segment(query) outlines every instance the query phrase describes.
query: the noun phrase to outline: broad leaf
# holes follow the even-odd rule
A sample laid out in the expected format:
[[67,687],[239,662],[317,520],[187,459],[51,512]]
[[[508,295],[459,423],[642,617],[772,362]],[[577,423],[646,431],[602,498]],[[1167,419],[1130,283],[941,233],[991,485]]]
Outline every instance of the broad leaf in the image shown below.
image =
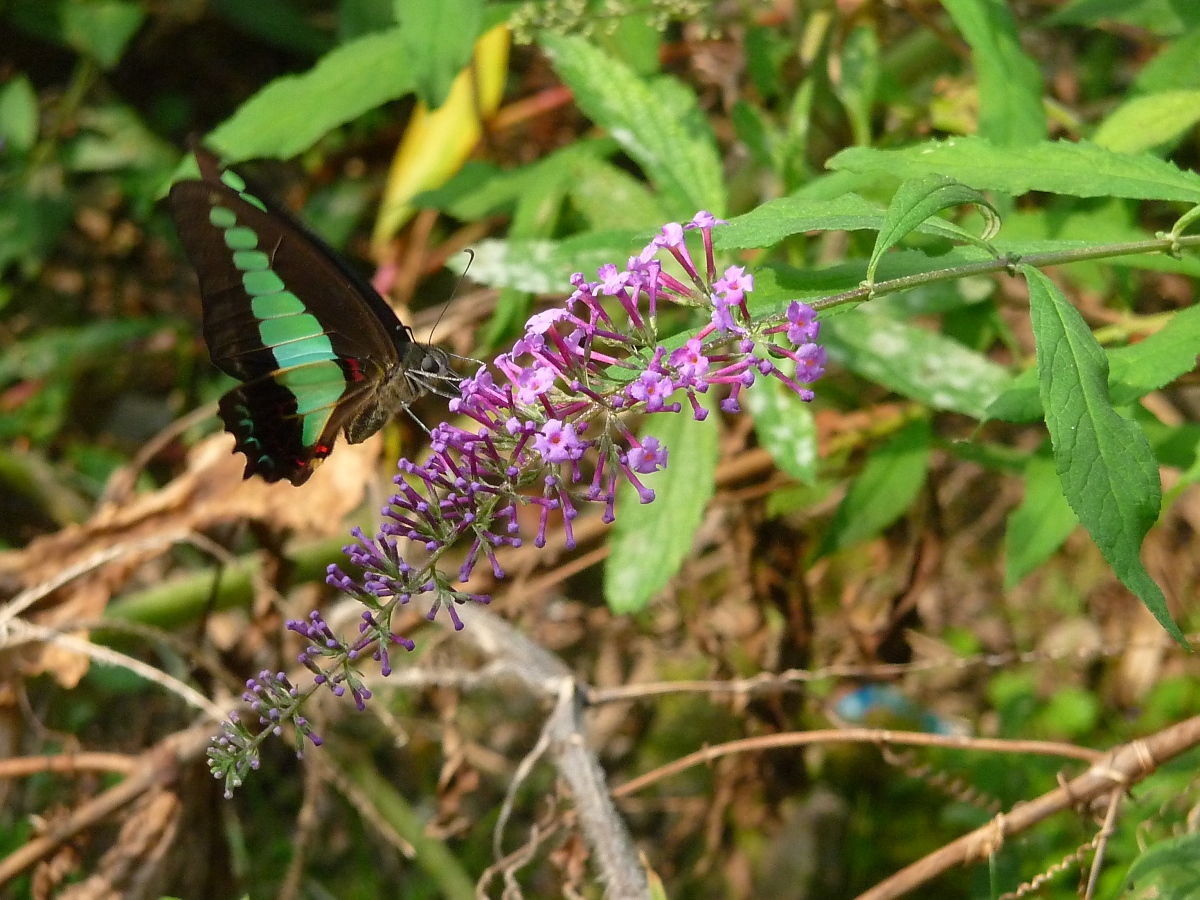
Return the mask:
[[1023,52],[1015,19],[1004,0],[941,0],[970,47],[978,85],[979,107],[978,134],[1000,146],[1013,147],[1032,145],[1044,140],[1046,135],[1046,117],[1042,102],[1043,88],[1039,65]]
[[1011,377],[1002,367],[957,342],[922,328],[857,309],[822,319],[821,340],[831,358],[865,378],[936,409],[952,411],[981,419],[989,406],[1008,384]]
[[307,73],[276,79],[252,97],[209,136],[209,143],[231,162],[258,157],[290,157],[309,149],[322,135],[370,110],[413,91],[416,80],[408,59],[402,29],[393,28],[350,41],[326,55]]
[[929,142],[898,150],[880,150],[856,147],[841,151],[826,164],[833,169],[864,173],[887,173],[899,178],[913,178],[929,174],[944,174],[980,190],[994,190],[1017,196],[1033,190],[1082,197],[1110,196],[1137,199],[1173,200],[1191,203],[1200,202],[1200,174],[1182,171],[1172,163],[1149,156],[1122,155],[1086,142],[1046,142],[1026,147],[1004,148],[974,136]]
[[1030,266],[1020,266],[1029,285],[1031,312],[1038,362],[1039,390],[1060,478],[1068,502],[1122,582],[1137,595],[1162,625],[1181,645],[1188,646],[1182,632],[1170,616],[1165,597],[1140,560],[1140,548],[1145,535],[1160,515],[1161,489],[1156,462],[1147,437],[1136,424],[1117,415],[1108,398],[1108,361],[1080,314],[1045,275]]
[[[750,390],[743,393],[743,405],[753,418],[760,446],[767,450],[781,471],[810,487],[816,483],[818,455],[817,436],[811,404],[802,401],[796,393],[777,379],[767,378],[761,380]],[[792,374],[793,366],[786,372]]]
[[669,452],[666,470],[643,477],[644,484],[656,492],[655,501],[642,505],[637,491],[626,481],[618,489],[615,521],[609,540],[610,553],[605,565],[604,592],[609,607],[616,613],[638,612],[669,582],[691,550],[695,534],[703,519],[704,511],[715,490],[715,472],[718,456],[716,417],[711,415],[702,423],[685,413],[648,417],[645,434],[653,434]]
[[479,0],[437,0],[433,2],[415,2],[405,0],[395,3],[395,16],[404,37],[407,59],[413,70],[414,87],[418,95],[432,110],[445,103],[455,77],[467,65],[483,24],[483,3]]
[[[713,231],[714,247],[724,250],[768,247],[793,234],[821,231],[836,231],[877,230],[885,226],[887,212],[881,205],[867,200],[855,193],[846,193],[834,199],[814,199],[798,193],[766,202]],[[979,242],[976,236],[948,221],[927,218],[909,229],[959,242]]]
[[658,189],[670,214],[680,219],[688,219],[702,208],[718,216],[724,212],[726,200],[720,156],[713,134],[696,103],[695,94],[666,76],[649,83],[641,79],[631,69],[580,38],[543,34],[540,42],[560,77],[572,91],[581,110],[598,125],[608,130],[645,172]]
[[1122,104],[1106,117],[1092,137],[1097,145],[1120,153],[1138,153],[1172,142],[1200,122],[1200,90],[1177,90],[1136,97]]

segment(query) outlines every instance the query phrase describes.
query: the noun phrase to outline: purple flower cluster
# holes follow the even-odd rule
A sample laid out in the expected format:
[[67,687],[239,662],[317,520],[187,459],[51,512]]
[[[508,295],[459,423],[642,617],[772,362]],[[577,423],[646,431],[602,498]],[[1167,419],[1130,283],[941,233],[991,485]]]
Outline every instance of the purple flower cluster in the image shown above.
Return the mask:
[[[458,629],[455,603],[489,598],[455,590],[436,562],[453,545],[470,543],[456,578],[466,583],[480,559],[486,558],[497,578],[504,576],[496,550],[520,545],[518,507],[523,504],[540,508],[540,520],[533,544],[543,547],[552,513],[561,512],[568,548],[575,546],[571,526],[581,503],[603,503],[603,520],[613,521],[617,484],[622,478],[634,486],[645,504],[655,497],[638,477],[666,468],[669,450],[651,436],[639,441],[625,420],[632,413],[677,413],[683,410],[682,394],[696,420],[708,416],[698,397],[717,385],[728,393],[719,405],[727,412],[739,412],[739,393],[753,384],[757,375],[777,377],[807,401],[814,395],[801,385],[816,380],[823,372],[826,351],[814,343],[819,327],[812,309],[798,302],[789,305],[786,324],[756,329],[746,305],[754,277],[735,265],[716,277],[711,229],[723,223],[703,211],[686,225],[669,223],[623,271],[611,264],[602,266],[594,283],[577,274],[570,279],[575,289],[565,306],[533,315],[513,349],[461,383],[461,396],[451,401],[450,409],[472,425],[442,423],[431,432],[431,456],[423,463],[401,460],[396,492],[383,511],[385,522],[373,540],[356,531],[356,544],[346,548],[352,562],[366,573],[358,583],[332,565],[328,580],[332,585],[363,600],[375,616],[363,634],[382,640],[391,609],[419,595],[432,596],[431,620],[444,604]],[[699,333],[671,351],[658,342],[657,318],[662,301],[711,309],[711,321]],[[756,350],[757,340],[781,332],[795,348],[767,343],[767,353],[796,363],[794,379]],[[704,249],[704,272],[695,264],[684,239],[687,230],[700,232]],[[425,561],[414,567],[400,556],[402,539],[424,550]],[[690,285],[666,271],[656,257],[662,250],[674,257]]]
[[[666,468],[670,451],[653,437],[637,438],[626,419],[634,415],[688,411],[699,421],[709,414],[698,398],[714,387],[723,393],[721,410],[739,412],[739,397],[760,375],[776,377],[806,401],[814,396],[804,385],[821,377],[826,359],[813,309],[799,302],[790,303],[784,323],[751,320],[747,300],[755,281],[741,266],[729,267],[717,278],[711,231],[722,222],[702,211],[688,224],[669,223],[625,269],[604,265],[594,283],[577,274],[570,280],[575,289],[565,306],[533,315],[513,349],[461,382],[461,394],[449,404],[461,424],[440,423],[431,433],[431,455],[422,463],[400,460],[396,492],[383,510],[384,523],[372,539],[357,528],[346,554],[364,574],[358,581],[330,565],[327,581],[366,606],[357,640],[347,644],[336,637],[318,613],[287,626],[309,642],[299,659],[324,684],[340,697],[348,689],[361,709],[370,695],[353,668],[368,649],[388,675],[392,643],[412,650],[414,643],[389,629],[394,610],[419,596],[431,601],[430,621],[444,605],[456,629],[462,627],[456,604],[490,599],[453,586],[467,581],[482,558],[498,579],[505,575],[496,552],[521,545],[518,509],[530,505],[540,510],[534,545],[544,546],[552,514],[561,514],[568,548],[574,546],[572,523],[583,503],[602,504],[604,521],[613,522],[618,482],[629,481],[645,504],[655,496],[638,478]],[[685,341],[659,342],[658,313],[662,302],[707,309],[711,321]],[[442,557],[456,546],[466,550],[453,580],[441,567]],[[684,235],[698,230],[704,248],[703,271],[692,259]],[[657,257],[664,251],[679,265],[683,279],[665,270]],[[795,376],[783,371],[768,357],[794,362]],[[251,694],[279,693],[266,678]],[[264,725],[273,725],[272,714],[260,712]],[[291,709],[280,694],[280,708]]]

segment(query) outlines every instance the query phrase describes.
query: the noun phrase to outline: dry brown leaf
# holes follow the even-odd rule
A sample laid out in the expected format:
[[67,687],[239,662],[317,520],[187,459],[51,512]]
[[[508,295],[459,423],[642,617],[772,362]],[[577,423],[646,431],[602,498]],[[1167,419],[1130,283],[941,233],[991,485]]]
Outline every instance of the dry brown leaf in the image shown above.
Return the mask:
[[[52,627],[99,618],[110,600],[146,562],[162,554],[169,546],[220,524],[254,521],[307,536],[330,536],[344,528],[344,517],[362,503],[368,482],[374,477],[383,443],[379,435],[359,445],[343,444],[299,489],[286,482],[269,484],[260,479],[242,480],[244,458],[232,452],[233,438],[223,433],[202,441],[189,453],[187,470],[160,490],[101,507],[89,521],[37,539],[21,550],[0,554],[0,588],[10,595],[51,583],[74,566],[90,570],[38,600],[31,620]],[[50,672],[66,687],[74,686],[87,670],[87,659],[58,648],[44,647],[28,655],[21,667],[26,674]]]

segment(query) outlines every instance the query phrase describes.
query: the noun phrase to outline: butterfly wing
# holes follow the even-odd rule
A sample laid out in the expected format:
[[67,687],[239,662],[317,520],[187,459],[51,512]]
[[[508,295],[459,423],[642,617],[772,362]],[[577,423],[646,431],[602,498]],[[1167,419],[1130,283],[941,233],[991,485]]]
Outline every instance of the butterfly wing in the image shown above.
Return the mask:
[[171,208],[181,240],[199,275],[204,317],[204,336],[215,365],[245,383],[222,398],[220,414],[247,458],[246,477],[258,473],[271,482],[286,478],[299,485],[329,452],[339,430],[374,403],[375,390],[395,369],[412,338],[382,298],[322,241],[286,211],[252,192],[235,172],[221,171],[213,155],[197,150],[203,180],[178,181],[170,191]]

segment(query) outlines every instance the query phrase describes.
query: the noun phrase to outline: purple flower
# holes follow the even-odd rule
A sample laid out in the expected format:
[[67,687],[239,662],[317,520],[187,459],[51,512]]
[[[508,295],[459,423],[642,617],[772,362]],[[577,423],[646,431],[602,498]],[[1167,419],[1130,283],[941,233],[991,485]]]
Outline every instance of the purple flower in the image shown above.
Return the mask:
[[787,337],[790,342],[798,346],[816,340],[820,329],[820,324],[816,319],[816,312],[806,304],[794,300],[787,308],[787,318],[790,324],[787,330]]
[[578,439],[574,426],[552,418],[542,426],[534,440],[534,448],[546,462],[554,464],[580,459],[586,446]]
[[645,371],[639,377],[628,389],[628,395],[635,400],[645,402],[648,412],[657,412],[663,410],[665,402],[674,390],[674,386],[669,378],[661,373],[653,371]]
[[827,361],[827,354],[825,348],[814,343],[808,343],[799,347],[795,353],[796,367],[796,377],[798,381],[807,384],[817,380],[824,374],[824,367]]
[[662,446],[656,437],[646,436],[639,445],[635,446],[629,451],[628,458],[630,467],[639,474],[649,474],[666,468],[667,463],[668,449]]
[[556,375],[555,371],[547,365],[539,364],[520,370],[515,380],[517,387],[517,401],[527,406],[535,404],[538,400],[539,396],[547,392],[553,385]]

